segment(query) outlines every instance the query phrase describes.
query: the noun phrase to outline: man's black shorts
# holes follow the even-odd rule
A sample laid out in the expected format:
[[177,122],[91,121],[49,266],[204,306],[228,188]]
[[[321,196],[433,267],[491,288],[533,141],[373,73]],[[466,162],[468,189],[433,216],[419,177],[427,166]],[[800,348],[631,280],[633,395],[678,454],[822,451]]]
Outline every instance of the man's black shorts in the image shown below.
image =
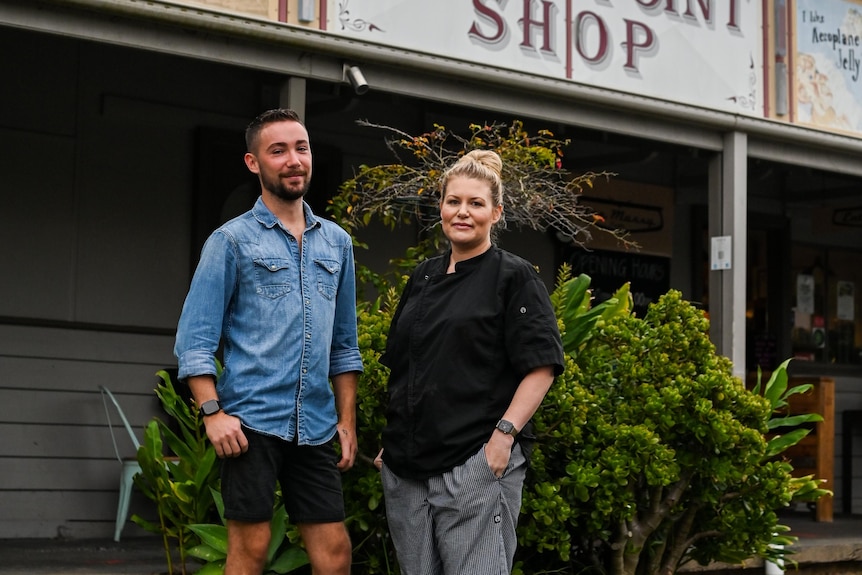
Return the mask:
[[345,514],[340,470],[335,467],[340,458],[335,449],[335,438],[320,446],[302,446],[243,428],[249,443],[248,451],[237,458],[224,458],[221,463],[221,486],[225,509],[225,518],[247,522],[258,522],[269,521],[272,517],[276,485],[276,480],[280,483],[285,506],[291,523],[326,523],[344,521]]

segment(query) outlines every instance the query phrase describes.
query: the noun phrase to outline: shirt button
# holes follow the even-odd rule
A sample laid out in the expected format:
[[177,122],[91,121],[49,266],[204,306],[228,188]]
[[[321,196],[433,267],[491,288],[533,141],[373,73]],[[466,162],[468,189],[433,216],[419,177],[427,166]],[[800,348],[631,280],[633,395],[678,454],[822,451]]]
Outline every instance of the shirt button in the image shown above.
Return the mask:
[[271,268],[271,270],[275,271],[277,268],[277,266],[276,265],[272,265]]
[[520,313],[525,314],[527,310],[525,306],[524,308],[523,305],[520,309]]

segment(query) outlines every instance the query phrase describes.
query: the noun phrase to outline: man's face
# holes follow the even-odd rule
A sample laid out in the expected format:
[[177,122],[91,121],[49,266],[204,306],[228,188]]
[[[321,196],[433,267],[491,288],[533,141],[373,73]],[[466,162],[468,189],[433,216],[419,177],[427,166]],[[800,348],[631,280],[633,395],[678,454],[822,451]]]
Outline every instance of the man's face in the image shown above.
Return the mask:
[[292,121],[281,121],[268,124],[261,129],[255,150],[246,154],[245,158],[246,164],[250,171],[259,175],[262,188],[282,200],[291,201],[301,199],[308,192],[312,171],[312,155],[307,130],[300,123]]

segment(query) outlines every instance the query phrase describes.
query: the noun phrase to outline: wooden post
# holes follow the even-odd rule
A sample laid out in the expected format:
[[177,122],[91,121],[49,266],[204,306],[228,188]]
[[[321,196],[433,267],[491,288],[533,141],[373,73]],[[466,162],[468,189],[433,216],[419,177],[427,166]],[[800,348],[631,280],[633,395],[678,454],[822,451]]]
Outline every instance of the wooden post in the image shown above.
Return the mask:
[[[834,490],[834,456],[835,452],[834,403],[834,379],[822,377],[792,377],[789,382],[789,386],[813,383],[813,389],[803,394],[795,394],[789,397],[788,414],[818,413],[823,417],[822,421],[816,423],[814,429],[796,445],[787,449],[784,453],[794,467],[793,476],[798,477],[814,475],[815,479],[826,480],[820,487],[830,490]],[[833,496],[824,496],[817,501],[815,516],[817,522],[833,522]]]

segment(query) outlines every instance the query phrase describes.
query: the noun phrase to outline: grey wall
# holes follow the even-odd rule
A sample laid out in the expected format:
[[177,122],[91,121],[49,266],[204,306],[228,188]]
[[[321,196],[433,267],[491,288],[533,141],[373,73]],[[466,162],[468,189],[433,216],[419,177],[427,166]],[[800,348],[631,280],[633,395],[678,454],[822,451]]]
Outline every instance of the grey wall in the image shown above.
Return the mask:
[[[0,28],[0,73],[5,87],[0,91],[0,313],[0,493],[0,538],[33,537],[105,537],[113,535],[120,467],[115,455],[97,385],[113,388],[138,432],[151,417],[162,414],[154,391],[157,369],[173,366],[173,332],[190,276],[193,238],[192,215],[197,178],[196,145],[201,128],[241,132],[250,117],[259,111],[261,78],[247,71]],[[131,511],[154,515],[148,501],[136,493]],[[132,445],[122,428],[117,439],[124,455],[133,455]],[[126,535],[143,534],[136,526],[129,524]]]

